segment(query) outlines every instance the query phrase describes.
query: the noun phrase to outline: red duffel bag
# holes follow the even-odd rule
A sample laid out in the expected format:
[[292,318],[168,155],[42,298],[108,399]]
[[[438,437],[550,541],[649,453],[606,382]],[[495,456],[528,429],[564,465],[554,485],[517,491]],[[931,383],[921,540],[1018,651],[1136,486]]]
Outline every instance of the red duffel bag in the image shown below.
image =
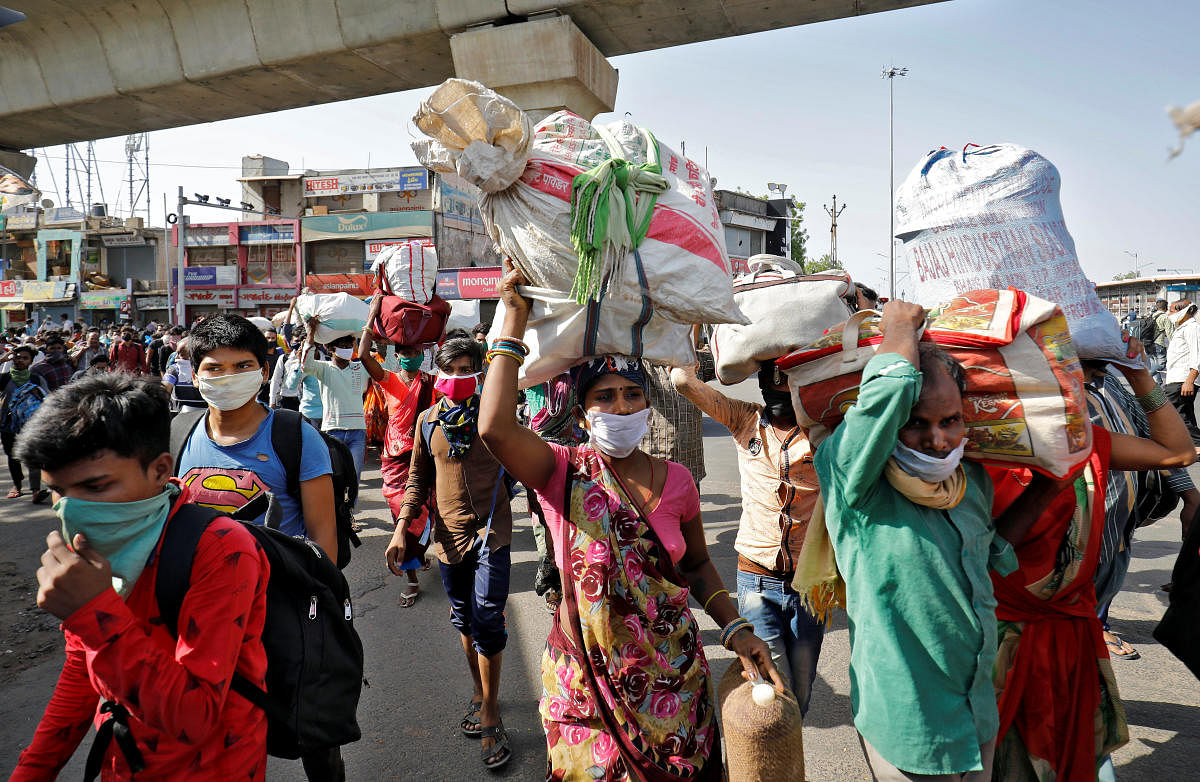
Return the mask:
[[438,342],[442,338],[445,326],[450,313],[449,303],[434,294],[427,304],[422,305],[394,296],[384,296],[379,314],[374,324],[375,331],[384,338],[398,345],[417,347]]

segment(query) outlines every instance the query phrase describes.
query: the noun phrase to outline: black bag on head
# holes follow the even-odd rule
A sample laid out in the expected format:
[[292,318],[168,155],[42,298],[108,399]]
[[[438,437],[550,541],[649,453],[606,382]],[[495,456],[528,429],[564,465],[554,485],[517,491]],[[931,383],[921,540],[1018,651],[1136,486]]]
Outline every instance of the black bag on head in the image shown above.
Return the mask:
[[[353,458],[347,446],[339,440],[318,430],[329,452],[331,462],[338,547],[337,566],[344,569],[351,559],[351,548],[360,546],[361,542],[354,528],[353,507],[358,495],[358,477],[355,471]],[[298,412],[280,408],[274,410],[271,437],[272,446],[281,462],[287,479],[287,493],[302,507],[299,478],[303,439],[303,426],[312,426]],[[170,445],[177,477],[182,453],[194,429],[201,424],[207,414],[207,407],[193,411],[182,412],[172,420]],[[277,530],[281,520],[281,510],[273,496],[269,496],[266,514],[266,526]],[[255,518],[262,510],[248,517],[240,511],[237,515],[241,518]]]
[[[348,584],[338,567],[313,543],[272,529],[242,521],[264,550],[270,565],[265,622],[262,637],[267,656],[266,693],[237,673],[233,678],[230,689],[263,709],[268,718],[267,752],[277,757],[297,759],[304,752],[340,746],[362,738],[356,715],[363,678],[363,645],[353,626],[353,610]],[[193,555],[202,534],[212,520],[226,515],[203,506],[188,504],[180,506],[164,530],[155,591],[160,613],[171,635],[176,635],[179,613],[190,582]],[[242,510],[261,512],[253,503]]]

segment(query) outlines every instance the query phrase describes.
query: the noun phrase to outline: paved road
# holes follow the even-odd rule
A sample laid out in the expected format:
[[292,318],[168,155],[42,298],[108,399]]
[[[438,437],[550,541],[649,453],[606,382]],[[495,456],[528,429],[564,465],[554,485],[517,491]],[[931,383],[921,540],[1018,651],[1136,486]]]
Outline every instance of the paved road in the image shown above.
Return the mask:
[[[515,758],[505,770],[491,775],[480,767],[477,742],[461,737],[456,726],[469,694],[458,637],[447,621],[448,609],[435,569],[420,576],[424,594],[411,610],[398,606],[399,584],[383,567],[383,551],[390,529],[380,492],[378,462],[368,464],[360,516],[368,526],[367,537],[347,570],[358,608],[357,625],[366,647],[366,679],[359,713],[364,739],[344,750],[350,780],[543,779],[544,745],[537,714],[539,660],[551,619],[532,590],[536,556],[523,499],[514,500],[513,589],[508,611],[510,638],[504,661],[502,711],[514,742]],[[1115,756],[1121,782],[1171,782],[1197,779],[1200,762],[1200,683],[1150,636],[1166,602],[1158,587],[1168,580],[1181,532],[1177,520],[1169,520],[1139,532],[1129,577],[1112,610],[1113,625],[1142,653],[1141,661],[1114,663],[1131,725],[1132,741]],[[10,769],[32,733],[61,666],[61,639],[50,620],[33,606],[32,577],[45,533],[55,525],[50,509],[31,507],[26,499],[0,503],[0,702],[7,729],[0,733],[0,771]],[[847,631],[844,616],[838,616],[827,634],[804,736],[809,780],[869,780],[850,720]],[[739,511],[736,457],[723,428],[706,419],[705,438],[708,474],[701,487],[707,537],[718,568],[731,585],[735,568],[733,545]],[[717,645],[715,625],[701,614],[702,638],[719,678],[732,657]],[[298,763],[272,760],[268,779],[303,780]],[[63,775],[68,780],[82,775],[82,751]],[[10,488],[6,475],[0,477],[0,496]]]

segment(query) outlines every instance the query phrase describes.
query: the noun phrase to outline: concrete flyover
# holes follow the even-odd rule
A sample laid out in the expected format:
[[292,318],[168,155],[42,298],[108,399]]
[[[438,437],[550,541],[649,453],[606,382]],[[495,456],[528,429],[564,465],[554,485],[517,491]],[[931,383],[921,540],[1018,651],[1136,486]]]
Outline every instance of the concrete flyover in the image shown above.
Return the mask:
[[474,29],[541,18],[548,14],[567,16],[604,57],[920,5],[938,0],[425,0],[4,0],[4,5],[25,13],[28,19],[0,29],[0,148],[19,150],[238,117],[433,85],[456,73],[450,38]]

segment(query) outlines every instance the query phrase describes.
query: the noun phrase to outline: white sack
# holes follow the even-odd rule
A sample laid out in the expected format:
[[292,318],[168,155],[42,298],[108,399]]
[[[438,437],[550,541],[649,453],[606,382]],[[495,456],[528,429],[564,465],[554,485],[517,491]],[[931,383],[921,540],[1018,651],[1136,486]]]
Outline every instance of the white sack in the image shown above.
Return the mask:
[[846,321],[853,312],[845,299],[856,290],[848,273],[837,268],[821,274],[804,275],[801,267],[790,259],[759,253],[748,260],[750,272],[734,279],[734,298],[738,305],[751,319],[750,325],[722,324],[714,328],[710,342],[717,377],[724,384],[736,384],[757,373],[762,361],[776,359],[818,339],[828,327]]
[[1103,306],[1081,268],[1063,218],[1059,196],[1061,180],[1056,167],[1038,153],[1011,143],[957,151],[942,149],[928,153],[900,186],[896,195],[896,228],[918,302],[930,307],[970,290],[1014,287],[1058,304],[1066,315],[1072,338],[1080,357],[1127,361],[1119,327],[1111,313]]
[[382,269],[391,294],[408,301],[424,305],[428,303],[436,291],[438,264],[434,243],[429,239],[413,239],[385,248],[377,257],[370,268],[373,276]]
[[326,344],[348,335],[358,335],[364,328],[369,311],[369,305],[345,292],[329,294],[304,294],[298,297],[295,312],[301,323],[307,323],[309,316],[315,316],[319,322],[313,338],[317,343]]
[[412,144],[419,160],[431,169],[457,173],[484,191],[479,207],[490,237],[535,287],[556,291],[564,300],[573,288],[580,263],[570,237],[572,183],[575,177],[617,155],[633,164],[658,161],[667,190],[658,194],[647,235],[639,248],[646,283],[642,286],[633,253],[603,260],[607,284],[600,320],[606,328],[628,328],[615,312],[641,308],[643,290],[654,306],[650,326],[664,332],[668,323],[746,323],[733,300],[723,227],[715,209],[709,175],[703,168],[656,141],[651,134],[624,121],[600,128],[567,111],[551,114],[532,129],[528,119],[512,102],[477,83],[452,78],[439,87],[414,117],[418,127],[437,141]]
[[447,300],[451,310],[444,329],[445,333],[457,328],[465,329],[469,332],[481,322],[482,304],[480,300]]
[[[557,292],[544,289],[521,287],[520,292],[533,301],[524,341],[529,348],[530,354],[518,371],[518,387],[526,388],[552,379],[559,374],[595,356],[607,354],[632,355],[640,352],[635,348],[633,326],[640,314],[640,304],[635,307],[616,302],[605,302],[606,318],[601,316],[594,349],[586,349],[588,309]],[[697,362],[690,325],[672,323],[663,319],[652,319],[640,333],[641,343],[640,356],[646,361],[657,364],[687,366]],[[488,343],[501,335],[506,309],[502,300],[498,304]]]

